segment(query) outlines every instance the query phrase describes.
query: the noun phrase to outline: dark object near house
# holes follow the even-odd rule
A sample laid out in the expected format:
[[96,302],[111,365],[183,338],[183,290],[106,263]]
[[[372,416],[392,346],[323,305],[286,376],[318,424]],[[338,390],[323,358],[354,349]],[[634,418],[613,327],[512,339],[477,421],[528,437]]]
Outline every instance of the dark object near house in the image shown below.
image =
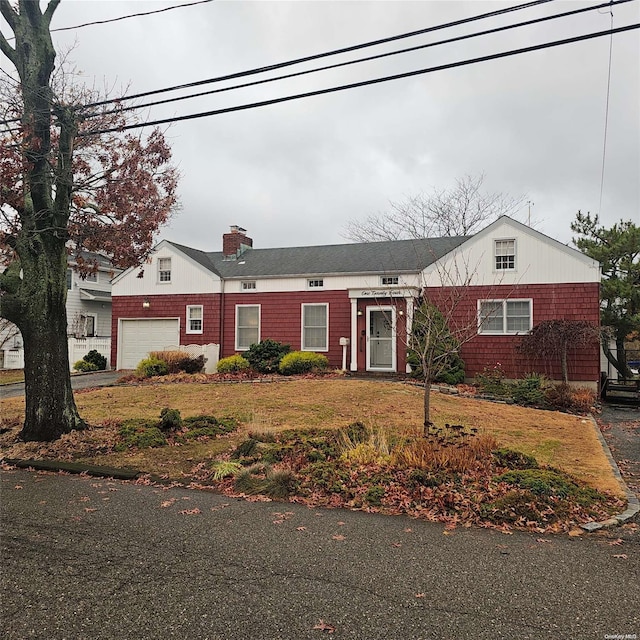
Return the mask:
[[640,378],[630,379],[622,379],[614,380],[610,379],[603,373],[601,377],[601,398],[606,401],[613,402],[618,402],[628,404],[636,404],[640,405]]

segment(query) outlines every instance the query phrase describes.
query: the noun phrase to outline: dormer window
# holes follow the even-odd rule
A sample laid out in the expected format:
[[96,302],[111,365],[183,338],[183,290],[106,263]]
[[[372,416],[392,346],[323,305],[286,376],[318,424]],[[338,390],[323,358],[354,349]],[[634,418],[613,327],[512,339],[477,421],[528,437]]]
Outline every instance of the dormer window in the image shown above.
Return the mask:
[[171,283],[171,258],[158,258],[158,282],[163,283]]
[[384,286],[389,286],[398,285],[399,281],[399,277],[397,276],[381,276],[381,285]]
[[494,240],[495,271],[515,270],[515,239],[508,239],[506,240]]
[[307,282],[308,288],[321,288],[325,285],[323,279],[309,279]]

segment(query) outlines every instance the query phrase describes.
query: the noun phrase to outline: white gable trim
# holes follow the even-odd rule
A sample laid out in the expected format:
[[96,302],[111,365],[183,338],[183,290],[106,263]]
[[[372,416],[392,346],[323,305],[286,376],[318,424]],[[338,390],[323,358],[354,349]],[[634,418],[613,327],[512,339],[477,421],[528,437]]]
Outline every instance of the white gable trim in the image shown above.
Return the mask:
[[131,267],[119,274],[111,281],[113,285],[118,282],[133,271],[145,268],[151,264],[153,256],[163,249],[167,249],[188,262],[191,266],[195,268],[203,274],[209,277],[214,281],[219,281],[222,279],[216,273],[200,264],[184,252],[171,242],[165,239],[156,245],[149,254],[149,258],[143,263],[134,267]]

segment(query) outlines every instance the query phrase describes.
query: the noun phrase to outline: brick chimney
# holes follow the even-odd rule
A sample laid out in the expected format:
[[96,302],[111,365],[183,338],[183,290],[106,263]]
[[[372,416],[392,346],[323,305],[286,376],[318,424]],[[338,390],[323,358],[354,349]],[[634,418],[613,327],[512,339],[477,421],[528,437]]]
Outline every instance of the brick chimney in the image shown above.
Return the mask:
[[253,246],[253,240],[246,235],[246,229],[243,228],[236,225],[231,225],[229,233],[223,234],[223,254],[225,258],[234,258],[243,253],[245,249]]

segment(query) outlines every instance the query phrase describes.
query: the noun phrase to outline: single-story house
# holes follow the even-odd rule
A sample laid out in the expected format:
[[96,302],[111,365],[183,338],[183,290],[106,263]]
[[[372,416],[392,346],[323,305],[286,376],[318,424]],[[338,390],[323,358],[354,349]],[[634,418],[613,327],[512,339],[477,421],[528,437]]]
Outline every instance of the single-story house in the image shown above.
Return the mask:
[[[461,348],[468,378],[497,363],[511,379],[536,370],[559,380],[560,364],[532,362],[517,351],[520,336],[542,321],[552,319],[587,320],[598,326],[600,265],[580,252],[504,215],[473,236],[447,237],[305,247],[256,248],[245,230],[235,225],[222,237],[222,251],[207,252],[163,240],[156,246],[151,258],[141,268],[125,270],[112,281],[112,361],[118,369],[132,369],[151,350],[161,350],[169,345],[220,344],[220,358],[242,352],[266,337],[290,344],[292,349],[325,353],[331,366],[357,372],[407,373],[409,369],[407,361],[407,338],[416,305],[424,295],[452,313],[450,321],[473,328],[473,337]],[[595,387],[599,380],[599,347],[594,345],[570,356],[570,380]]]

